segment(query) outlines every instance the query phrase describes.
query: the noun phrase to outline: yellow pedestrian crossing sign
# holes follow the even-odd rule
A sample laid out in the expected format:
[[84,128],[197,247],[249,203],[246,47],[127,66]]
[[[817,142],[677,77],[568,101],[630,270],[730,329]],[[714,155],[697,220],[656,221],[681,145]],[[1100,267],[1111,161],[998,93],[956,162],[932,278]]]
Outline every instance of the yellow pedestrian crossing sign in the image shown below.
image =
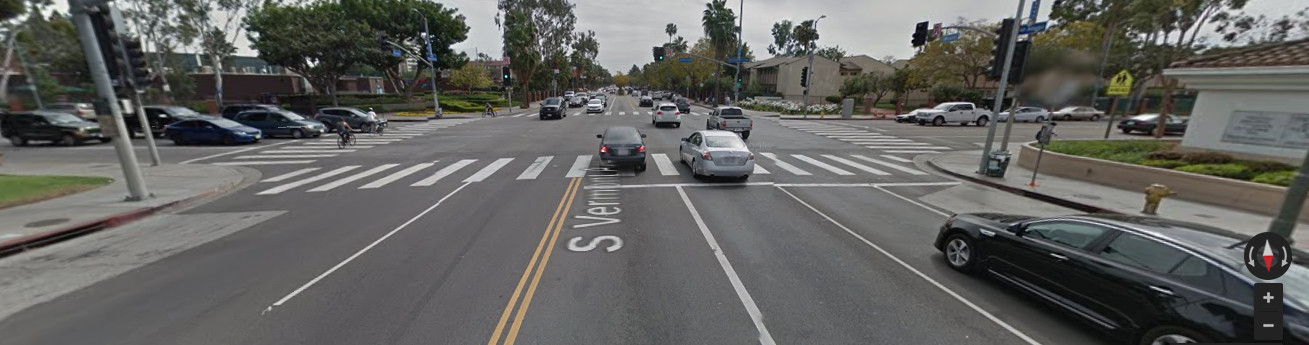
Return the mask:
[[1131,74],[1126,70],[1122,70],[1113,77],[1110,81],[1106,95],[1111,96],[1125,96],[1130,94],[1132,85],[1134,80]]

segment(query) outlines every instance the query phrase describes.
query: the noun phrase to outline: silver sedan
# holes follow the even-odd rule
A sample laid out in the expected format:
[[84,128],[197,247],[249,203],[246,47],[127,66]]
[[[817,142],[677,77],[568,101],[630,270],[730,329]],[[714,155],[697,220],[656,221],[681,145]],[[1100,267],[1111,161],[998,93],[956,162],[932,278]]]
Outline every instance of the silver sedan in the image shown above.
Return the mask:
[[688,165],[691,169],[694,176],[715,176],[738,177],[744,180],[755,170],[755,158],[741,138],[733,132],[717,130],[695,131],[689,136],[681,139],[679,154],[681,162]]

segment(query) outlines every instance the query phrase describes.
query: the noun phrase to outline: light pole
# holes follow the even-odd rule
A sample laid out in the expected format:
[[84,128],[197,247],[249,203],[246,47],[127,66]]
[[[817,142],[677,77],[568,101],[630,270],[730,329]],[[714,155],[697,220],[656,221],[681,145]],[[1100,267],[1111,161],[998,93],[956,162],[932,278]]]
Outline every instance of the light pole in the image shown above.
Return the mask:
[[738,16],[739,24],[737,27],[738,39],[737,62],[735,80],[736,80],[735,85],[734,100],[740,101],[740,90],[742,85],[739,81],[741,80],[741,68],[742,62],[741,62],[743,46],[743,42],[742,38],[744,22],[743,19],[743,4],[744,0],[741,0],[739,5],[740,15]]
[[[810,86],[815,81],[812,79],[813,69],[814,52],[816,45],[812,40],[809,44],[810,45],[808,53],[808,65],[806,75],[802,77],[806,82],[805,85],[802,108],[802,113],[805,118],[807,118],[808,99],[810,91]],[[814,21],[813,26],[814,34],[817,35],[817,28],[818,22],[827,16],[823,15]]]
[[442,117],[443,113],[439,105],[439,101],[437,89],[438,72],[434,61],[430,58],[433,57],[432,46],[430,40],[430,32],[427,18],[422,12],[415,8],[410,8],[424,19],[424,29],[423,36],[426,47],[427,53],[426,59],[432,71],[432,79],[431,81],[433,97],[435,116],[438,119]]

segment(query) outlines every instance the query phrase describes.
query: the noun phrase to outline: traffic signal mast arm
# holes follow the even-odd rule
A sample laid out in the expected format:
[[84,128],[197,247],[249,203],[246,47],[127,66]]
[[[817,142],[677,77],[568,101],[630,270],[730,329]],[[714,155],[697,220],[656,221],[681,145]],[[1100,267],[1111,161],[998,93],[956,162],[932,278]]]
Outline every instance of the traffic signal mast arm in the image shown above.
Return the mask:
[[434,67],[434,63],[424,58],[420,55],[409,49],[408,48],[394,42],[388,40],[386,43],[392,46],[410,56],[418,60],[426,62],[430,67]]
[[993,38],[994,37],[998,36],[996,33],[986,30],[978,28],[966,26],[947,26],[942,28],[943,30],[948,29],[965,30],[973,32],[982,34]]

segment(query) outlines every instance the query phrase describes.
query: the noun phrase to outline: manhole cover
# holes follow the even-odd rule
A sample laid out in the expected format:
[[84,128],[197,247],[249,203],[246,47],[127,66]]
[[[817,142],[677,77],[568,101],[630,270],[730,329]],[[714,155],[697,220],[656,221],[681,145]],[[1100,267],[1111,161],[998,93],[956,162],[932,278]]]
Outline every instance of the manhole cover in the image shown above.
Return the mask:
[[1074,194],[1073,196],[1075,197],[1092,200],[1101,200],[1102,198],[1098,196],[1093,195],[1079,194]]
[[37,221],[26,224],[25,227],[29,228],[33,228],[49,226],[64,223],[70,220],[67,218],[57,218],[55,219],[50,219]]

